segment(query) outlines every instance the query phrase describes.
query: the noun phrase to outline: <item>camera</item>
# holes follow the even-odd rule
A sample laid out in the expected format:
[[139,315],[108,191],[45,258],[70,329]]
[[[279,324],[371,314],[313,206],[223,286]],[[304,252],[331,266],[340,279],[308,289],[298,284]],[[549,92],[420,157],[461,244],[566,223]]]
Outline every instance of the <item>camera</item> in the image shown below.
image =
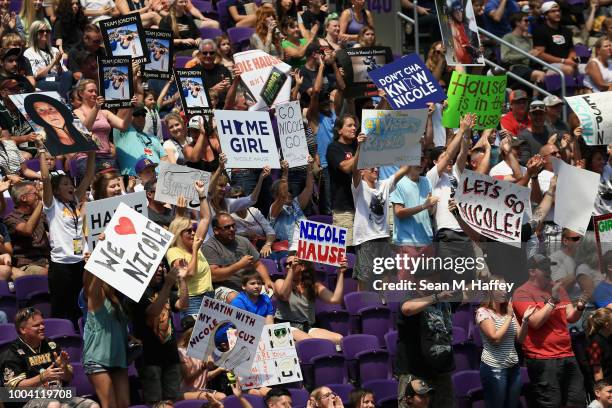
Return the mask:
[[163,49],[159,49],[161,50],[159,51],[161,55],[167,54],[165,53],[167,52],[166,49],[162,48]]
[[198,86],[196,86],[195,89],[196,91],[200,91],[200,87]]
[[131,41],[133,40],[133,35],[128,35],[127,38],[130,42]]

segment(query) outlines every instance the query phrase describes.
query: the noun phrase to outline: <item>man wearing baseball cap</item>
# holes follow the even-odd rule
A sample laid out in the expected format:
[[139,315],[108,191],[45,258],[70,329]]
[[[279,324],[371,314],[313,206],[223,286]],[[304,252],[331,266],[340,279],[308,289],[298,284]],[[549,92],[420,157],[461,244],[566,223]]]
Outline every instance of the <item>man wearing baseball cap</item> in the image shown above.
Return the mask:
[[510,132],[515,137],[524,129],[531,125],[530,119],[527,113],[527,109],[529,102],[528,94],[524,91],[519,89],[520,90],[513,90],[510,94],[509,98],[511,110],[501,117],[500,123],[502,128]]
[[156,172],[155,170],[158,165],[159,164],[155,163],[148,158],[142,158],[137,162],[135,166],[135,170],[140,180],[140,184],[136,186],[135,191],[144,191],[144,186],[148,181],[156,179]]
[[551,135],[545,124],[546,115],[544,102],[536,100],[531,103],[529,107],[529,114],[531,125],[519,133],[518,139],[527,141],[527,144],[523,146],[519,160],[522,165],[525,165],[529,158],[537,154],[542,146],[547,143],[550,136]]
[[415,376],[407,376],[402,378],[398,386],[398,408],[428,408],[430,405],[430,398],[434,391],[434,389],[423,380]]
[[565,75],[573,75],[577,66],[576,58],[571,31],[567,28],[560,24],[561,20],[561,11],[558,3],[551,1],[545,1],[541,7],[540,12],[544,19],[544,23],[536,27],[533,33],[533,40],[535,56],[561,69]]
[[564,103],[562,99],[554,95],[550,95],[543,99],[546,109],[546,120],[545,124],[552,134],[557,133],[558,135],[562,135],[569,132],[569,128],[567,124],[562,120],[562,112]]
[[530,306],[535,306],[536,310],[528,320],[529,329],[523,344],[526,365],[533,389],[533,394],[538,407],[583,407],[585,403],[585,394],[582,374],[573,352],[571,340],[567,325],[578,321],[582,315],[585,305],[581,299],[575,305],[571,303],[562,281],[553,282],[551,278],[551,265],[557,264],[543,254],[536,254],[528,260],[527,265],[529,276],[528,281],[515,291],[512,301],[517,318],[522,321],[524,314]]

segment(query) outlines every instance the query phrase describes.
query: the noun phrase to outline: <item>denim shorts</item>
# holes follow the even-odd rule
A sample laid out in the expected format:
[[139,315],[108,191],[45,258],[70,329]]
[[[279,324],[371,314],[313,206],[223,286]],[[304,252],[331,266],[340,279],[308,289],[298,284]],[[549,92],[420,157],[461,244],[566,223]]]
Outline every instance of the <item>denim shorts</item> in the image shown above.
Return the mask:
[[91,375],[106,372],[111,372],[123,369],[120,367],[107,367],[95,362],[89,361],[84,363],[83,364],[83,368],[86,375]]

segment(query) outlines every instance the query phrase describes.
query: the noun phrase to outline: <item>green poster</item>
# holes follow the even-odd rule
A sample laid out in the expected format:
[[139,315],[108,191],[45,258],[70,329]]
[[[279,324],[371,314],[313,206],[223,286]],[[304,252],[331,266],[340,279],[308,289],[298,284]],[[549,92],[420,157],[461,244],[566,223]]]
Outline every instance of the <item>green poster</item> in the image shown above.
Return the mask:
[[473,75],[460,73],[453,71],[447,94],[448,105],[443,114],[442,119],[443,126],[449,128],[458,128],[460,123],[460,118],[467,113],[473,113],[477,115],[477,119],[475,129],[492,129],[497,127],[501,114],[505,99],[506,81],[506,76],[491,76]]

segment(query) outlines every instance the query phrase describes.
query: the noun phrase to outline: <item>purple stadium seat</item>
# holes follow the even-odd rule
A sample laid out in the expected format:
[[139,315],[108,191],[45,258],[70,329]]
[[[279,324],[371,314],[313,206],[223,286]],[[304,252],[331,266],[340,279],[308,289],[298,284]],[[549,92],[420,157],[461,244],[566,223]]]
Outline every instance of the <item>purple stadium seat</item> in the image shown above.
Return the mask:
[[192,0],[192,3],[197,9],[203,13],[209,13],[213,12],[214,14],[214,10],[211,2],[210,1],[198,0]]
[[175,61],[175,66],[178,68],[184,68],[186,63],[190,61],[193,58],[190,56],[183,56],[177,55]]
[[458,371],[475,370],[478,368],[480,360],[480,351],[477,346],[472,343],[466,343],[462,344],[453,344],[453,352],[455,364],[455,370]]
[[453,338],[452,342],[452,345],[465,343],[468,339],[468,335],[466,329],[457,326],[453,326],[452,333]]
[[349,383],[347,384],[330,384],[326,386],[329,388],[340,397],[344,405],[348,404],[351,391],[355,390],[354,389],[353,385]]
[[149,408],[149,406],[145,405],[133,405],[129,406],[129,408]]
[[321,339],[307,339],[296,343],[296,350],[300,363],[305,384],[313,385],[313,372],[314,372],[312,359],[316,356],[323,355],[332,355],[337,354],[335,344],[329,340]]
[[576,56],[580,58],[581,62],[581,63],[585,63],[589,60],[592,55],[592,50],[587,47],[586,45],[578,43],[574,45]]
[[285,275],[278,270],[278,267],[276,261],[272,260],[272,259],[260,258],[260,262],[265,265],[270,276],[273,280],[275,280],[279,278],[283,278]]
[[357,355],[358,353],[375,351],[380,349],[380,344],[378,339],[376,336],[367,334],[353,334],[343,338],[341,341],[342,351],[346,361],[349,379],[356,381],[358,380],[358,362]]
[[[379,408],[396,408],[398,407],[398,403],[397,396],[390,396],[392,397],[388,397],[376,400],[376,406]],[[375,397],[376,399],[376,394]]]
[[217,37],[223,34],[223,31],[219,29],[202,27],[203,28],[199,28],[200,35],[202,39],[213,39],[213,40]]
[[45,331],[46,337],[50,337],[66,335],[75,335],[77,334],[71,321],[66,319],[54,318],[44,318]]
[[387,306],[366,306],[366,307],[359,309],[359,315],[361,322],[361,329],[360,333],[376,335],[379,340],[379,344],[384,344],[384,336],[391,328],[391,313]]
[[0,310],[4,311],[6,314],[9,322],[14,322],[15,314],[17,310],[17,304],[16,297],[14,293],[10,292],[7,281],[0,281]]
[[5,210],[0,214],[1,217],[3,218],[7,216],[8,214],[12,212],[14,208],[14,204],[13,200],[9,197],[3,197],[5,198],[6,206]]
[[[379,293],[374,292],[364,291],[362,292],[352,292],[344,295],[344,303],[350,315],[350,333],[361,333],[361,322],[360,311],[367,307],[383,306]],[[381,335],[382,336],[386,333],[386,329]]]
[[479,327],[474,323],[472,323],[470,327],[469,335],[468,336],[477,347],[482,348],[483,346],[482,336]]
[[230,26],[231,18],[231,17],[228,10],[227,0],[222,0],[217,2],[217,10],[219,18],[219,22],[221,26],[222,29],[225,30]]
[[463,329],[467,333],[468,329],[469,331],[470,324],[474,319],[474,314],[472,310],[471,305],[467,304],[463,304],[458,307],[452,315],[452,323],[454,327],[459,327]]
[[555,75],[546,75],[544,79],[545,86],[546,90],[550,92],[554,92],[560,90],[561,88],[561,79],[559,75],[557,74],[553,74]]
[[50,339],[57,343],[62,351],[66,351],[70,357],[71,361],[80,361],[82,357],[83,347],[82,342],[82,338],[76,334],[70,335],[61,335],[50,337]]
[[302,408],[305,407],[309,399],[309,393],[306,389],[290,388],[287,390],[290,392],[292,400],[292,407]]
[[392,330],[385,334],[384,338],[386,347],[389,352],[391,357],[394,357],[396,353],[397,349],[398,332],[396,330]]
[[467,370],[458,372],[452,375],[452,379],[454,388],[456,407],[461,408],[471,408],[471,403],[468,392],[477,388],[481,388],[480,373],[478,370]]
[[317,326],[330,331],[341,334],[343,336],[347,336],[349,333],[349,315],[347,311],[342,309],[335,310],[323,311],[316,314]]
[[366,388],[372,390],[374,394],[377,401],[378,406],[380,401],[387,398],[393,398],[397,399],[398,381],[394,379],[378,379],[376,380],[368,381],[361,384],[363,388]]
[[[245,399],[247,399],[253,408],[266,408],[263,398],[258,396],[250,395],[244,395]],[[222,402],[225,408],[241,408],[242,406],[238,398],[234,396],[223,398]],[[191,408],[190,406],[186,408]],[[176,404],[175,407],[176,408]]]
[[26,1],[24,0],[12,0],[10,1],[9,10],[12,12],[14,12],[18,14],[20,12],[23,1]]
[[310,221],[324,223],[329,224],[333,224],[333,217],[330,215],[312,215],[308,217],[309,222]]
[[313,368],[313,379],[312,386],[317,387],[335,383],[344,383],[347,379],[345,363],[345,358],[335,352],[327,354],[314,356],[311,360]]
[[47,276],[29,275],[18,278],[14,281],[15,287],[15,291],[18,303],[22,305],[28,304],[33,305],[33,303],[39,300],[49,300],[49,289]]
[[91,396],[95,395],[95,389],[89,381],[80,362],[70,362],[73,367],[73,378],[69,385],[71,387],[75,387],[76,389],[77,396]]
[[356,357],[358,361],[359,382],[366,382],[371,380],[389,378],[390,372],[389,353],[385,350],[380,349],[380,350],[357,352]]
[[206,404],[208,404],[208,400],[182,400],[174,403],[174,408],[199,408]]
[[12,341],[17,339],[17,335],[14,324],[7,323],[5,324],[0,324],[0,342],[7,341]]

